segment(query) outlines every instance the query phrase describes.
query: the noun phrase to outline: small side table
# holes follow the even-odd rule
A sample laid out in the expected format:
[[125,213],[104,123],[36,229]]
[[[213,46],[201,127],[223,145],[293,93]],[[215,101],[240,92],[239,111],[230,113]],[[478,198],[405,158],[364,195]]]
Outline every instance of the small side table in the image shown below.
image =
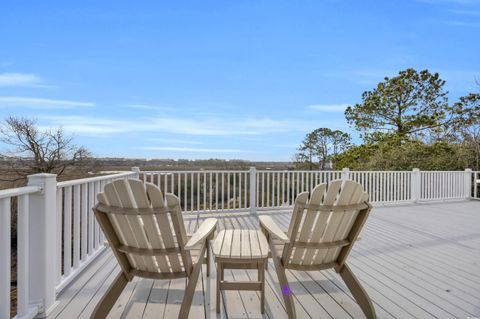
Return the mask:
[[[267,261],[269,250],[268,242],[264,234],[259,230],[233,229],[228,229],[219,232],[213,244],[213,251],[217,265],[216,312],[220,313],[220,290],[246,290],[261,291],[261,313],[264,314],[265,294],[265,268]],[[258,269],[258,281],[224,281],[224,269]]]

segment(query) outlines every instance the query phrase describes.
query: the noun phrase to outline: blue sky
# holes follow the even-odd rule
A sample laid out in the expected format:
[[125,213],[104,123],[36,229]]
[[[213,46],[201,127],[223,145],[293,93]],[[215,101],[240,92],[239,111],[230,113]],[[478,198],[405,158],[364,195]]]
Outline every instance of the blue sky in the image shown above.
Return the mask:
[[438,72],[446,80],[451,99],[476,90],[474,79],[480,76],[480,0],[399,1],[204,1],[3,1],[0,5],[0,119],[13,115],[35,117],[41,127],[61,126],[96,155],[153,158],[239,158],[253,160],[289,160],[305,134],[318,127],[341,129],[357,135],[345,122],[343,112],[345,106],[359,102],[362,92],[370,89],[385,76],[394,76],[399,70],[411,67]]

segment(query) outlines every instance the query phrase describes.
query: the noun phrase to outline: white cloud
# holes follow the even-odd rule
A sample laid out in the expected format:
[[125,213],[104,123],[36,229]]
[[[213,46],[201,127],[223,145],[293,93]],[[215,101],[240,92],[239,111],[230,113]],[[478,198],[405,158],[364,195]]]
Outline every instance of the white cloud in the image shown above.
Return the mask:
[[319,124],[315,122],[275,120],[266,118],[262,119],[253,119],[197,117],[193,118],[177,117],[143,117],[133,118],[129,120],[105,119],[87,116],[44,116],[43,118],[49,125],[56,126],[61,126],[66,130],[70,132],[85,135],[109,135],[121,133],[144,132],[166,133],[171,134],[201,136],[262,135],[273,133],[297,131],[307,131]]
[[42,78],[34,74],[24,73],[0,73],[0,86],[12,86],[35,87],[52,87],[45,84]]
[[54,108],[66,108],[66,109],[78,107],[90,107],[95,106],[95,103],[91,102],[64,100],[51,99],[43,98],[27,97],[7,96],[0,96],[0,107],[14,107],[37,108],[43,109]]
[[213,148],[198,148],[176,147],[172,147],[147,146],[145,147],[140,147],[139,149],[145,150],[158,151],[167,151],[184,152],[213,153],[244,153],[249,151],[239,149],[235,149]]
[[164,143],[175,144],[182,144],[199,145],[204,144],[204,143],[196,141],[187,140],[179,139],[161,138],[153,138],[149,140],[151,141]]
[[171,107],[158,106],[154,105],[138,104],[128,104],[130,105],[126,105],[126,107],[136,109],[152,110],[163,111],[171,111],[175,109]]
[[344,112],[345,110],[349,105],[350,104],[319,104],[315,105],[312,105],[308,106],[308,108],[313,110],[325,112]]
[[296,149],[298,147],[298,143],[297,145],[291,144],[274,144],[271,146],[278,148],[285,148]]

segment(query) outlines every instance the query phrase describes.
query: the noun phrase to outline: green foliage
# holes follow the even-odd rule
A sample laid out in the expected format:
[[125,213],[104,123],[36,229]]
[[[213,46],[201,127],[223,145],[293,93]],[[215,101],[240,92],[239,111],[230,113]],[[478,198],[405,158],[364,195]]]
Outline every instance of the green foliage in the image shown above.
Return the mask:
[[469,167],[474,155],[469,147],[465,143],[455,144],[443,142],[430,143],[426,143],[416,140],[401,141],[400,145],[398,139],[393,138],[384,140],[378,143],[355,146],[343,153],[338,155],[335,159],[334,169],[340,169],[344,167],[348,167],[353,170],[410,170],[414,168],[418,168],[422,170],[460,170]]
[[458,123],[454,128],[453,133],[457,136],[459,140],[463,141],[471,150],[473,158],[470,167],[477,171],[480,170],[480,94],[472,93],[468,95],[460,98],[458,103],[462,104],[463,108],[472,110],[470,114],[464,121]]
[[390,78],[386,77],[371,91],[367,91],[362,94],[362,102],[348,107],[345,112],[346,120],[368,139],[373,140],[375,134],[384,133],[394,134],[402,138],[409,138],[420,135],[434,134],[439,130],[460,121],[466,112],[462,103],[456,103],[450,106],[448,102],[447,93],[443,88],[445,81],[441,79],[438,73],[431,74],[427,69],[419,72],[411,68],[400,72],[397,77]]
[[471,93],[460,98],[456,103],[449,104],[443,81],[437,73],[432,74],[428,70],[418,71],[411,68],[399,72],[398,76],[391,78],[386,77],[373,90],[362,93],[362,102],[348,107],[345,112],[346,120],[360,132],[364,140],[364,144],[351,147],[349,135],[342,132],[340,144],[345,145],[332,152],[327,145],[331,145],[333,132],[327,128],[318,129],[308,134],[296,155],[298,167],[303,168],[307,165],[316,165],[312,159],[319,159],[319,168],[325,168],[323,160],[333,161],[333,169],[341,169],[345,167],[356,170],[410,170],[414,168],[425,170],[462,170],[469,167],[480,171],[480,93]]
[[294,162],[296,163],[296,167],[300,169],[323,169],[327,168],[327,164],[331,161],[333,157],[348,149],[351,144],[351,138],[349,134],[338,130],[332,130],[328,128],[319,128],[307,134],[294,157]]

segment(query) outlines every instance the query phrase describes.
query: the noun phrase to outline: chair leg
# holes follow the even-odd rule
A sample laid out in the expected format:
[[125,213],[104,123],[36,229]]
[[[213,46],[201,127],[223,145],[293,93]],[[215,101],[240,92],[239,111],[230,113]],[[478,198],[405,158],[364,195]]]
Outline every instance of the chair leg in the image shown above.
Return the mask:
[[289,319],[295,319],[296,315],[294,303],[292,293],[289,286],[284,267],[281,261],[279,256],[274,253],[274,248],[272,244],[270,244],[270,249],[272,253],[272,257],[277,275],[285,304],[287,313]]
[[205,254],[205,250],[206,244],[204,244],[199,255],[199,258],[194,266],[192,271],[188,279],[188,283],[186,288],[184,297],[181,306],[178,318],[181,319],[187,319],[189,314],[198,279],[203,262]]
[[206,276],[209,277],[210,275],[210,260],[211,256],[209,244],[209,242],[207,239],[206,248],[207,252],[206,253],[206,259],[207,263],[206,270]]
[[364,289],[347,264],[344,264],[339,273],[342,278],[365,315],[368,319],[372,319],[376,318],[376,314],[372,302],[370,298]]
[[220,313],[220,296],[221,292],[220,289],[220,284],[222,280],[221,276],[222,272],[222,263],[218,261],[217,262],[217,269],[216,288],[216,312],[217,314]]
[[92,319],[101,319],[106,318],[111,309],[122,292],[128,282],[128,280],[122,271],[116,276],[114,282],[110,286],[108,290],[97,305],[94,310],[90,317]]

